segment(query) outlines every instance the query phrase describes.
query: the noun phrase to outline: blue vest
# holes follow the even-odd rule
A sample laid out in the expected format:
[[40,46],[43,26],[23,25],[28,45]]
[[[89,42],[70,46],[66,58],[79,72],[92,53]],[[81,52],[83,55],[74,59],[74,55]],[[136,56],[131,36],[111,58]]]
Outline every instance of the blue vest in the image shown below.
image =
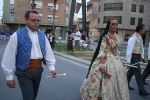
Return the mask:
[[[32,44],[31,40],[28,34],[28,31],[26,27],[25,27],[21,29],[16,31],[17,35],[17,41],[18,45],[17,49],[16,62],[16,67],[20,69],[21,70],[25,70],[28,66],[29,68],[30,59]],[[44,64],[46,65],[45,58],[46,53],[45,50],[45,35],[42,31],[38,30],[37,33],[38,33],[38,37],[41,50],[43,55],[43,59],[42,59]]]

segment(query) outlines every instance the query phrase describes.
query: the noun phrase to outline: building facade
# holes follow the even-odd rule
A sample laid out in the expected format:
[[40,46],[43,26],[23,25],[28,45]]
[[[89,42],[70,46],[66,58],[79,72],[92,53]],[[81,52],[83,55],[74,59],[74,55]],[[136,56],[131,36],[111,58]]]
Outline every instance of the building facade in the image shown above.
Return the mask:
[[86,29],[88,35],[91,37],[97,37],[98,38],[100,34],[98,30],[97,24],[98,16],[99,1],[100,0],[89,0],[91,1],[87,2],[87,13],[86,17],[87,23],[87,29],[86,27],[87,31]]
[[120,43],[127,43],[127,42],[129,38],[135,31],[137,25],[140,24],[144,24],[146,27],[146,31],[142,37],[143,39],[143,43],[147,45],[148,45],[148,41],[150,40],[150,36],[149,32],[150,28],[150,0],[100,0],[99,4],[98,25],[98,30],[102,33],[105,27],[108,20],[113,18],[118,20],[119,25],[118,26],[118,33],[120,41]]
[[97,14],[99,5],[99,0],[89,0],[91,1],[87,2],[87,17],[86,17],[88,22],[89,21],[90,21],[96,18],[98,18],[98,12]]
[[[33,9],[31,8],[32,0],[4,0],[4,11],[3,16],[4,24],[6,24],[9,29],[9,31],[14,30],[16,30],[25,26],[24,20],[24,16],[25,12],[29,9]],[[40,26],[39,28],[45,32],[48,33],[51,31],[52,31],[53,17],[54,0],[35,0],[36,7],[34,8],[39,12],[40,18]],[[56,5],[56,12],[54,21],[55,31],[55,35],[58,36],[62,36],[64,40],[66,34],[65,30],[67,25],[68,25],[69,7],[69,2],[66,2],[69,0],[57,0]]]

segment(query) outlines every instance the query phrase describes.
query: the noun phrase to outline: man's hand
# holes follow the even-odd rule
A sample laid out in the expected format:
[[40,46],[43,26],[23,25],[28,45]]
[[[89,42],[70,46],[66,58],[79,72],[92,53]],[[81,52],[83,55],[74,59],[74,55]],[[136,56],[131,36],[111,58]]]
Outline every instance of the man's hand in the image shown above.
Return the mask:
[[145,63],[147,62],[146,59],[142,59],[142,62]]
[[15,80],[8,80],[7,82],[7,86],[10,88],[15,88],[16,82],[15,84]]
[[[127,62],[127,65],[131,65],[131,63],[129,62]],[[130,68],[130,66],[127,66],[127,68]]]
[[54,75],[58,75],[57,74],[56,70],[52,70],[54,71],[51,71],[53,78],[54,78],[58,77]]

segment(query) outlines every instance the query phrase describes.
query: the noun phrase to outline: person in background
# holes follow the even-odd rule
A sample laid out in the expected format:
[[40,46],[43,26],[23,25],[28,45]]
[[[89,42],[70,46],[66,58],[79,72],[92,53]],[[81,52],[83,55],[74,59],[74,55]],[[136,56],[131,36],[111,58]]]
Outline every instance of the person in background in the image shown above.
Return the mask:
[[120,58],[118,50],[119,40],[118,36],[116,33],[118,26],[118,22],[116,19],[112,19],[110,20],[109,20],[103,34],[100,37],[98,45],[91,62],[87,76],[80,89],[81,96],[81,100],[130,100],[128,86],[127,82],[125,69],[123,64]]
[[68,31],[68,36],[69,34],[68,39],[68,53],[74,53],[73,48],[73,39],[71,31]]
[[52,50],[54,50],[55,43],[56,41],[55,42],[56,38],[55,35],[51,30],[49,37],[50,47],[51,45]]
[[2,32],[0,32],[0,40],[2,40],[3,39],[2,34]]
[[84,32],[83,30],[81,37],[80,43],[80,47],[84,48],[83,47],[83,45],[86,41],[86,37],[84,33]]
[[[40,84],[42,74],[43,70],[42,63],[48,67],[51,72],[51,73],[54,78],[57,73],[54,66],[55,64],[55,58],[50,46],[49,42],[45,35],[43,31],[38,30],[40,20],[39,15],[39,13],[35,10],[27,10],[25,14],[25,19],[26,27],[23,28],[16,31],[11,37],[6,47],[3,57],[1,65],[4,73],[6,77],[6,82],[8,87],[11,88],[15,88],[16,84],[16,83],[13,77],[13,71],[16,70],[15,73],[15,74],[17,77],[21,90],[23,98],[22,100],[35,100],[37,96]],[[14,100],[13,97],[12,100]]]
[[85,42],[83,44],[83,48],[87,48],[88,47],[90,43],[90,39],[88,35],[87,38]]
[[145,62],[144,55],[143,41],[142,36],[144,34],[145,30],[145,25],[137,25],[136,30],[136,32],[129,38],[126,52],[126,56],[127,64],[130,65],[135,64],[133,65],[137,67],[138,68],[132,67],[131,66],[127,72],[128,87],[130,90],[134,90],[134,88],[129,85],[130,83],[130,81],[134,73],[136,81],[138,86],[139,92],[140,95],[145,96],[150,94],[150,93],[146,92],[146,90],[145,90],[141,74],[141,69],[140,64],[141,58],[143,62]]
[[145,82],[145,80],[150,74],[150,42],[149,42],[148,55],[148,63],[143,73],[142,74],[142,78],[145,85],[147,85],[149,84]]
[[78,27],[77,29],[76,27],[76,32],[74,36],[76,37],[74,37],[75,39],[75,45],[76,49],[79,48],[80,48],[80,44],[79,43],[81,38],[81,34]]
[[58,38],[58,44],[61,44],[61,41],[62,37],[60,35]]

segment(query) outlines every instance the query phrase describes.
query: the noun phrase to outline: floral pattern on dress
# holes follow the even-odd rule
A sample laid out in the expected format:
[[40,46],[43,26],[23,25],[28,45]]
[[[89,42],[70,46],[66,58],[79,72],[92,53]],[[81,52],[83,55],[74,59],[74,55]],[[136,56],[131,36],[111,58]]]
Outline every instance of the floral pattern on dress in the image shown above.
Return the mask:
[[[114,54],[111,50],[111,48],[109,44],[108,46],[104,37],[102,40],[102,42],[100,48],[99,53],[97,57],[93,63],[91,67],[91,69],[87,78],[87,80],[86,78],[81,86],[80,91],[80,92],[82,95],[81,100],[97,100],[100,96],[101,100],[130,100],[128,87],[126,75],[125,69],[119,56],[114,55]],[[101,57],[105,57],[107,58],[105,62],[105,69],[108,73],[112,75],[112,76],[113,77],[109,78],[102,73],[99,69],[99,58]],[[117,54],[119,54],[118,52]]]

